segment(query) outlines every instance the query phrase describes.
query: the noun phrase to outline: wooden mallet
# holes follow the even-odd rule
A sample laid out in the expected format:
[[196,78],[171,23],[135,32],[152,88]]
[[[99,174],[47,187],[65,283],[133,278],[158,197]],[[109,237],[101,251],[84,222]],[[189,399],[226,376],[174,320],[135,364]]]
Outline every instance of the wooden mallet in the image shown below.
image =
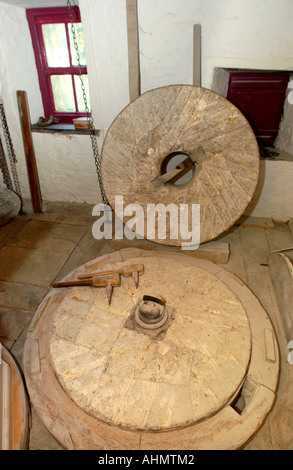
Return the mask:
[[113,288],[121,284],[120,275],[119,273],[109,273],[105,274],[102,274],[94,276],[90,278],[80,280],[80,279],[76,280],[60,282],[54,283],[52,287],[55,288],[69,287],[82,286],[106,287],[107,296],[109,305],[110,305],[112,296]]
[[133,279],[136,287],[138,287],[139,277],[139,275],[144,273],[144,265],[142,264],[135,264],[137,265],[132,265],[122,266],[122,267],[115,270],[104,271],[79,275],[77,279],[84,279],[91,278],[96,276],[105,275],[110,275],[117,274],[125,276],[123,277],[128,277],[132,276]]

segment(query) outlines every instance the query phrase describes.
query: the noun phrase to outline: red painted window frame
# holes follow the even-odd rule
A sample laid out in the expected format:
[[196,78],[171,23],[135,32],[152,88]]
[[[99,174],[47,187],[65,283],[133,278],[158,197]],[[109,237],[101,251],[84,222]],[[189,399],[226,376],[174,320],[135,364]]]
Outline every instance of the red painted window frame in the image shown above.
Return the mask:
[[[51,23],[71,23],[69,12],[67,7],[57,7],[55,8],[45,8],[27,9],[26,14],[31,35],[38,75],[44,110],[44,117],[48,118],[52,116],[59,118],[60,123],[71,123],[74,118],[87,116],[87,113],[77,111],[75,112],[64,112],[56,111],[50,77],[52,75],[57,75],[70,74],[72,77],[76,111],[77,109],[77,101],[74,80],[74,75],[79,76],[79,67],[72,65],[71,54],[67,32],[67,40],[70,62],[70,66],[54,68],[48,66],[42,30],[42,24]],[[71,8],[75,22],[81,22],[79,7],[75,6]],[[82,65],[80,69],[83,74],[87,74],[87,67]]]

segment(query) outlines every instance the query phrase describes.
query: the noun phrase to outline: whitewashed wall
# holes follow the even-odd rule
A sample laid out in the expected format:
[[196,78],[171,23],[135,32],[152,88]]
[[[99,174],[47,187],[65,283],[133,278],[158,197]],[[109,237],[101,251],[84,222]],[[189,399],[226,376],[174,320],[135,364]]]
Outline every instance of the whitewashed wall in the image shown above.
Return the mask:
[[263,160],[261,162],[261,171],[259,183],[259,187],[256,192],[255,196],[252,200],[250,205],[244,215],[249,215],[257,217],[266,217],[285,222],[293,218],[293,161],[285,161]]
[[[179,83],[192,84],[192,44],[193,24],[202,23],[202,85],[207,88],[211,87],[215,67],[230,67],[285,70],[293,68],[293,27],[293,0],[138,0],[139,30],[142,92],[161,86]],[[104,136],[110,124],[120,111],[129,103],[127,49],[126,0],[79,0],[85,38],[91,99],[95,124],[102,131],[97,143],[101,151]],[[24,9],[0,3],[0,82],[8,120],[18,160],[18,167],[24,196],[29,197],[25,161],[16,100],[16,89],[27,90],[32,122],[36,122],[43,110],[32,46]],[[33,133],[33,137],[41,184],[43,199],[64,201],[95,202],[99,200],[99,193],[89,136],[57,136]],[[260,208],[268,215],[272,206],[266,195]],[[278,191],[273,191],[274,203],[278,204]],[[272,179],[266,176],[269,186]],[[284,181],[278,181],[284,188]],[[264,188],[268,196],[270,191]]]
[[[2,95],[10,131],[18,162],[17,166],[23,197],[30,199],[30,195],[21,130],[16,95],[16,90],[26,90],[30,111],[31,122],[35,123],[43,113],[43,109],[31,39],[24,9],[0,3],[0,80]],[[39,134],[33,133],[33,138],[43,200],[90,202],[94,203],[100,201],[100,194],[91,149],[89,136],[57,136],[49,134]]]
[[129,102],[128,77],[128,59],[127,36],[126,13],[126,0],[80,0],[79,3],[83,25],[87,59],[91,100],[93,107],[93,114],[96,127],[106,132],[115,117]]
[[141,53],[142,91],[171,83],[192,84],[192,37],[193,25],[198,23],[202,24],[202,87],[210,88],[212,81],[214,67],[232,67],[262,69],[274,69],[281,70],[293,67],[293,56],[292,52],[293,42],[293,0],[180,0],[139,0],[140,43]]
[[13,144],[18,161],[18,170],[23,194],[28,196],[28,187],[22,140],[19,119],[16,96],[16,90],[26,90],[30,99],[30,107],[31,113],[36,119],[42,107],[41,97],[37,80],[36,69],[31,43],[30,35],[25,16],[25,10],[21,8],[12,7],[5,4],[0,4],[0,77],[1,93],[5,108],[6,115],[11,134]]

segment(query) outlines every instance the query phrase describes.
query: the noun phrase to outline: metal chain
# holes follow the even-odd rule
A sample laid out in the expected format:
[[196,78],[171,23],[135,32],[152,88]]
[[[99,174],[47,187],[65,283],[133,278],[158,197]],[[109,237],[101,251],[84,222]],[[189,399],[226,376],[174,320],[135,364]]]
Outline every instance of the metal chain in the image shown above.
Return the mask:
[[100,157],[97,143],[94,125],[92,116],[91,116],[88,104],[82,72],[80,60],[80,56],[77,39],[76,32],[74,25],[74,19],[72,10],[72,6],[70,0],[68,0],[67,3],[71,24],[71,30],[78,66],[79,75],[85,108],[85,110],[87,117],[90,133],[91,142],[94,159],[97,173],[100,190],[103,204],[107,204],[106,196],[105,195],[101,175],[101,157]]
[[1,100],[0,105],[0,119],[2,124],[6,146],[8,154],[10,166],[11,171],[14,185],[14,190],[19,197],[21,198],[21,193],[19,181],[17,173],[16,165],[17,161],[12,142],[7,122],[3,103]]
[[3,181],[7,188],[11,190],[13,190],[13,187],[11,178],[8,166],[6,159],[4,150],[1,138],[0,136],[0,168],[2,172],[3,176]]

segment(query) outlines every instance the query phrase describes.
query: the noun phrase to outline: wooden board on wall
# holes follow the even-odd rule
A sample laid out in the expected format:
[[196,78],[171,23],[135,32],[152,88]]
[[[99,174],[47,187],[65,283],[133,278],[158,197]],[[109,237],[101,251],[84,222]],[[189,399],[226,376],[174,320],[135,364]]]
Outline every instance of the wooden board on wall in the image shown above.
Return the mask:
[[35,213],[42,212],[42,199],[39,179],[36,160],[34,149],[33,142],[30,125],[30,120],[28,103],[27,98],[27,92],[18,90],[17,93],[17,98],[20,120],[25,154],[29,183],[32,202],[33,209]]
[[141,94],[140,75],[139,45],[138,23],[137,0],[126,0],[127,27],[128,41],[128,50],[129,72],[129,94],[130,102],[134,101]]
[[201,86],[201,81],[202,83],[201,76],[201,26],[200,24],[196,24],[195,26],[194,24],[193,35],[193,85],[196,86]]

